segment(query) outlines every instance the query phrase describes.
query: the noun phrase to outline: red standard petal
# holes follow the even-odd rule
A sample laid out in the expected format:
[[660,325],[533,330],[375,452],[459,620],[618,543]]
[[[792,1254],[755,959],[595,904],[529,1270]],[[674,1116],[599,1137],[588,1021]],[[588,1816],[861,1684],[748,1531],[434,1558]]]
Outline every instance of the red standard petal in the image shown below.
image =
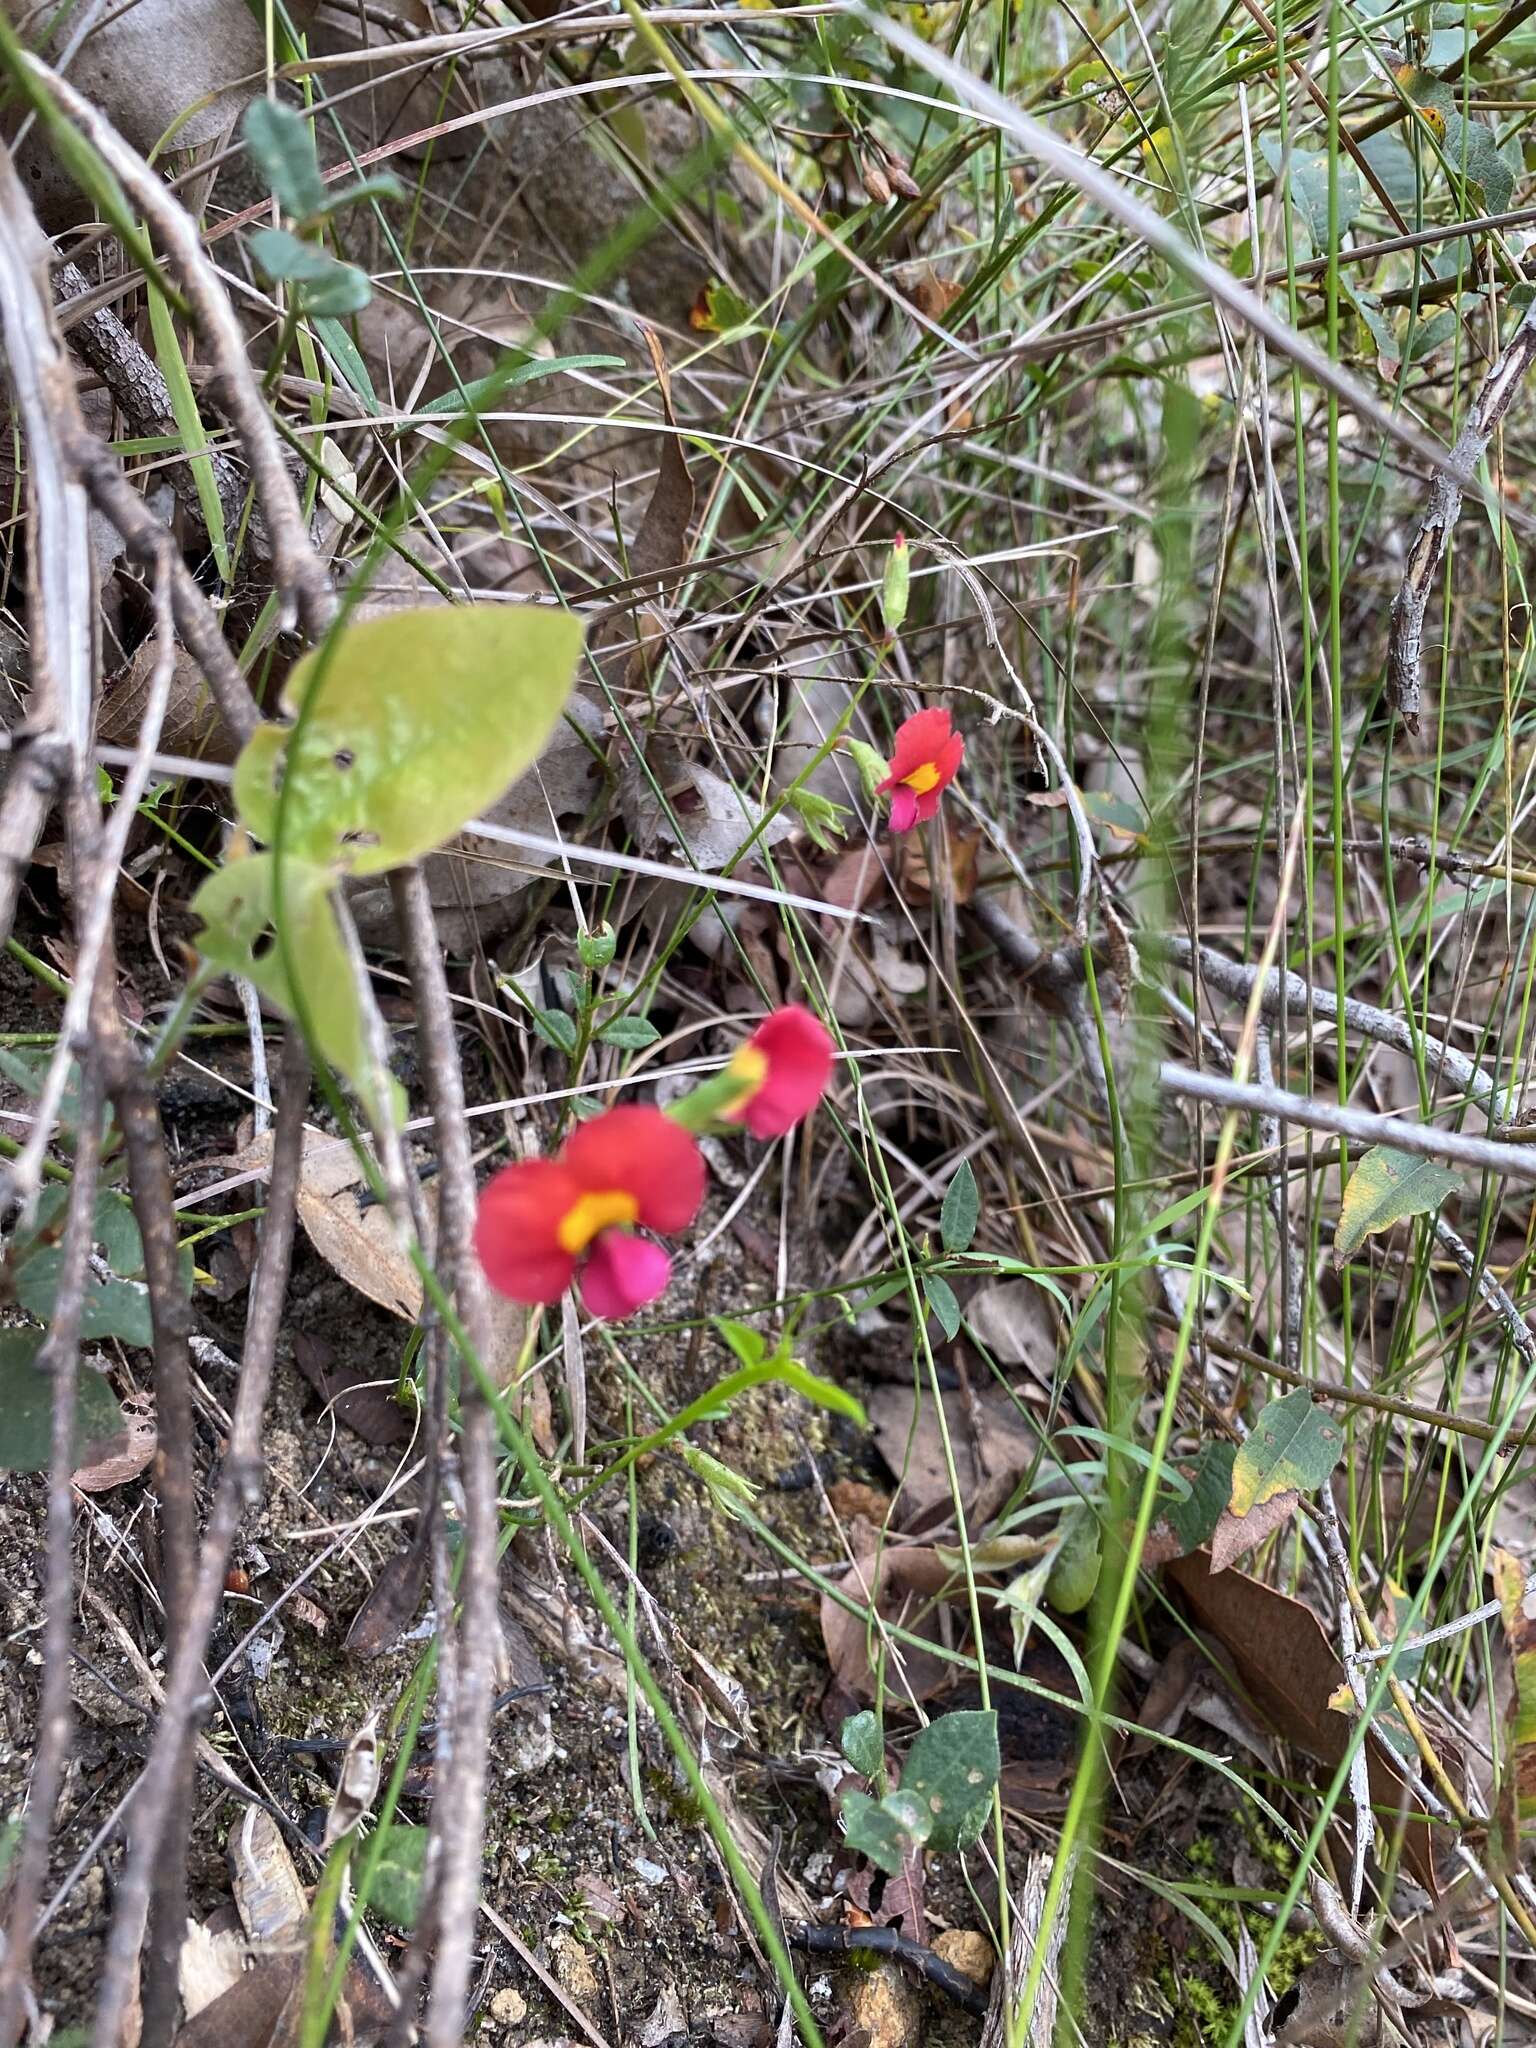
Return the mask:
[[767,1071],[758,1089],[737,1111],[733,1120],[744,1122],[753,1135],[764,1138],[779,1137],[801,1121],[824,1093],[831,1073],[834,1045],[824,1025],[803,1005],[788,1005],[769,1015],[747,1042],[767,1059]]
[[560,1247],[557,1233],[560,1221],[583,1190],[559,1162],[540,1159],[514,1164],[496,1174],[481,1193],[474,1232],[475,1247],[489,1284],[502,1294],[528,1305],[547,1305],[557,1301],[569,1285],[575,1271],[575,1258]]
[[653,1106],[625,1104],[578,1126],[561,1150],[558,1163],[586,1191],[622,1190],[631,1193],[638,1203],[638,1222],[661,1233],[679,1232],[692,1222],[704,1198],[706,1175],[704,1161],[693,1137]]
[[648,1241],[614,1229],[600,1234],[580,1275],[582,1301],[591,1314],[603,1320],[619,1320],[632,1314],[664,1294],[670,1275],[670,1261],[664,1249]]
[[948,710],[940,707],[927,709],[907,719],[897,731],[889,773],[894,782],[903,782],[923,765],[935,762],[952,737],[952,720]]
[[954,733],[934,758],[934,764],[939,772],[939,780],[935,787],[940,792],[952,782],[961,764],[964,752],[965,741],[962,734]]

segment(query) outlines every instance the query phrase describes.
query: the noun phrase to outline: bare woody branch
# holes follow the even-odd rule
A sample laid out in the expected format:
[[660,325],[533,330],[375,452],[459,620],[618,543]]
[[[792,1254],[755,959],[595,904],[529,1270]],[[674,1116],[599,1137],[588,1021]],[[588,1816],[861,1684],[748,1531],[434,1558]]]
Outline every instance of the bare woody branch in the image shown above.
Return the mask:
[[[1407,567],[1391,607],[1387,683],[1388,695],[1410,732],[1418,731],[1421,690],[1421,666],[1426,610],[1463,503],[1463,486],[1451,472],[1441,470],[1433,480],[1426,512],[1409,547]],[[1536,307],[1534,303],[1526,312],[1510,342],[1488,372],[1451,452],[1452,469],[1474,477],[1536,354]]]

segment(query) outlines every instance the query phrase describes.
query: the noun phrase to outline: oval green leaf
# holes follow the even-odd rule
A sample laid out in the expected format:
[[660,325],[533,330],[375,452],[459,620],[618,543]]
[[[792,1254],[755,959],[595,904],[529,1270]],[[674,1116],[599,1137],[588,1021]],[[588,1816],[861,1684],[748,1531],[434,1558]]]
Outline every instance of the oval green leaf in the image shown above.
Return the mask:
[[933,1721],[914,1738],[902,1772],[901,1793],[919,1800],[931,1819],[926,1846],[939,1851],[963,1848],[978,1838],[989,1810],[1000,1770],[996,1711],[992,1710],[955,1711]]
[[279,787],[288,787],[283,813],[285,849],[302,862],[364,876],[408,863],[450,840],[536,759],[554,728],[573,682],[582,642],[580,619],[555,607],[486,605],[409,608],[347,626],[297,664],[284,691],[284,707],[294,715],[309,707],[298,728],[258,727],[236,765],[235,796],[242,818],[254,835],[270,844],[276,836]]
[[1357,1162],[1344,1195],[1334,1241],[1334,1261],[1344,1261],[1358,1249],[1368,1235],[1378,1233],[1407,1218],[1435,1212],[1459,1186],[1459,1176],[1436,1162],[1382,1145],[1368,1149]]
[[968,1250],[975,1236],[979,1215],[979,1197],[973,1169],[969,1160],[962,1160],[951,1179],[945,1194],[941,1212],[941,1238],[944,1250],[950,1253],[962,1253]]
[[[44,1337],[41,1331],[13,1329],[0,1331],[0,1470],[27,1472],[47,1471],[50,1462],[52,1399],[52,1381],[49,1373],[39,1370],[35,1362]],[[83,1365],[78,1374],[74,1434],[75,1455],[79,1463],[91,1462],[91,1453],[120,1434],[124,1426],[122,1412],[105,1376]]]
[[1238,1448],[1233,1464],[1229,1510],[1240,1517],[1285,1491],[1313,1492],[1326,1482],[1343,1452],[1344,1433],[1337,1423],[1313,1402],[1307,1390],[1303,1388],[1268,1404],[1259,1415],[1247,1440]]

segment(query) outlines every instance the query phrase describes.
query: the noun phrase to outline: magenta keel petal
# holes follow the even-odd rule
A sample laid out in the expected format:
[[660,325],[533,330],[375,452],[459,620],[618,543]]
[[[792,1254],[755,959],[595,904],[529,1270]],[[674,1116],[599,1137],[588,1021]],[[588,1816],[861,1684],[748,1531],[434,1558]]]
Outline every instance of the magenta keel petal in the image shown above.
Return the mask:
[[918,799],[912,790],[903,786],[895,789],[892,794],[889,819],[890,829],[895,833],[904,833],[912,828],[918,818]]
[[585,1306],[595,1316],[606,1321],[627,1317],[663,1294],[670,1278],[670,1258],[662,1248],[645,1239],[617,1230],[606,1230],[596,1240],[580,1276],[580,1289]]

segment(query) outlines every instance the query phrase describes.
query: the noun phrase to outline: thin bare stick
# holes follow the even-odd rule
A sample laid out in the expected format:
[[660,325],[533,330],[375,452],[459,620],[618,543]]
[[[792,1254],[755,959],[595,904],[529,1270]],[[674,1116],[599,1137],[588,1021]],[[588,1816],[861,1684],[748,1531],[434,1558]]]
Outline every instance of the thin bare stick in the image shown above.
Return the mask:
[[[489,1723],[497,1652],[497,1501],[494,1421],[471,1373],[460,1373],[461,1459],[465,1502],[465,1523],[448,1772],[434,1809],[433,1824],[441,1839],[437,1920],[440,1929],[432,1992],[424,2024],[428,2048],[455,2048],[463,2040],[471,1946],[480,1881]],[[488,1330],[483,1279],[471,1246],[476,1197],[459,1053],[430,894],[419,868],[392,876],[394,900],[415,999],[420,1063],[438,1136],[439,1200],[436,1263],[440,1279],[455,1301],[468,1338],[483,1357]]]
[[[66,317],[60,319],[74,352],[100,377],[122,414],[137,434],[179,439],[180,432],[165,377],[144,347],[108,306],[97,306],[71,325]],[[228,531],[232,535],[242,523],[247,487],[238,465],[219,448],[205,450]],[[183,511],[205,532],[204,514],[191,462],[172,462],[167,475]],[[60,313],[63,317],[71,300],[91,291],[88,279],[74,262],[62,264],[56,274]],[[254,551],[264,558],[267,550],[265,525],[257,508],[246,528]]]
[[[1408,550],[1407,566],[1391,607],[1387,681],[1388,694],[1410,732],[1418,731],[1421,690],[1421,661],[1426,608],[1462,507],[1464,486],[1454,474],[1442,471],[1432,482],[1428,506]],[[1475,478],[1489,445],[1536,356],[1536,306],[1528,307],[1510,342],[1489,369],[1451,453],[1452,467],[1470,480]]]
[[[1477,1063],[1444,1040],[1413,1031],[1402,1017],[1347,996],[1341,1006],[1347,1028],[1413,1058],[1421,1049],[1428,1065],[1456,1088],[1480,1103],[1494,1119],[1500,1083]],[[1296,973],[1275,968],[1263,977],[1260,1007],[1265,1018],[1277,1019],[1284,1010],[1289,1018],[1312,1016],[1331,1023],[1339,1017],[1340,1001],[1333,991],[1310,983]],[[1247,1002],[1259,977],[1259,969],[1234,960],[1207,945],[1197,949],[1201,982],[1238,1002]],[[1191,968],[1197,954],[1185,934],[1138,935],[1139,944],[1149,953]]]
[[0,2041],[15,2041],[26,1993],[53,1818],[73,1726],[71,1695],[71,1625],[74,1606],[72,1553],[74,1442],[80,1328],[89,1255],[92,1246],[101,1131],[102,1088],[99,1062],[87,1051],[83,1060],[78,1130],[52,1325],[38,1361],[52,1377],[52,1428],[48,1496],[41,1693],[25,1833],[11,1881],[10,1914],[0,1961]]
[[1158,1069],[1161,1088],[1175,1096],[1288,1120],[1310,1128],[1329,1131],[1364,1145],[1380,1144],[1525,1182],[1536,1182],[1536,1147],[1500,1143],[1397,1118],[1349,1108],[1276,1088],[1257,1086],[1163,1062]]
[[169,1815],[168,1804],[207,1689],[202,1652],[219,1609],[228,1554],[241,1513],[257,1495],[262,1469],[261,1428],[285,1301],[302,1158],[303,1123],[308,1097],[309,1064],[301,1033],[290,1031],[285,1042],[267,1205],[262,1227],[227,1453],[205,1534],[193,1595],[165,1684],[165,1702],[149,1756],[127,1811],[132,1828],[100,1976],[91,2048],[117,2048],[128,1992],[138,1960],[140,1938]]
[[[111,1003],[97,1001],[96,1027],[128,1164],[130,1190],[141,1237],[152,1322],[157,1444],[153,1469],[164,1560],[162,1591],[168,1660],[174,1657],[192,1601],[197,1565],[197,1530],[190,1350],[192,1311],[181,1274],[173,1189],[157,1099],[145,1068],[131,1048]],[[143,2048],[164,2048],[174,2033],[179,1994],[178,1971],[186,1917],[186,1863],[194,1764],[191,1745],[184,1747],[163,1852],[157,1862],[150,1908],[141,2000]],[[168,638],[163,643],[167,661],[172,653]]]
[[96,107],[71,84],[32,54],[24,58],[36,81],[109,166],[163,245],[217,371],[209,393],[227,414],[241,439],[269,536],[274,584],[312,639],[322,638],[334,616],[335,601],[328,574],[308,531],[299,497],[246,349],[246,341],[232,307],[202,244],[195,222],[161,180]]

